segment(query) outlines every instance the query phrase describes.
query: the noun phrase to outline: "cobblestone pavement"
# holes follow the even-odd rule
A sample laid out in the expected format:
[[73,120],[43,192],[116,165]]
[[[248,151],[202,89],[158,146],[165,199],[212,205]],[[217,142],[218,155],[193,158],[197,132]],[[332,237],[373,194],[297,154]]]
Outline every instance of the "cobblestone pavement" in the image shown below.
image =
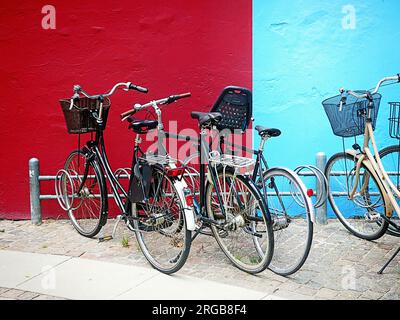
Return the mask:
[[5,288],[0,287],[0,300],[66,300],[66,299],[37,293],[15,289]]
[[[309,258],[300,271],[287,278],[276,275],[268,270],[258,275],[251,275],[244,273],[232,266],[221,251],[212,237],[200,236],[194,241],[187,264],[178,272],[187,275],[274,294],[283,298],[338,299],[400,299],[400,256],[394,260],[382,276],[376,273],[400,245],[400,239],[388,235],[372,243],[350,235],[338,221],[332,219],[327,226],[315,225],[313,244]],[[50,220],[46,221],[40,226],[34,226],[28,221],[10,221],[2,220],[0,224],[0,249],[73,256],[131,265],[150,267],[141,253],[134,236],[123,224],[119,225],[116,239],[104,242],[82,237],[75,231],[69,221],[63,220],[58,221]],[[100,235],[111,235],[114,220],[109,220]],[[26,294],[29,298],[30,293],[22,292],[17,298]],[[0,287],[0,299],[3,298],[2,290]]]

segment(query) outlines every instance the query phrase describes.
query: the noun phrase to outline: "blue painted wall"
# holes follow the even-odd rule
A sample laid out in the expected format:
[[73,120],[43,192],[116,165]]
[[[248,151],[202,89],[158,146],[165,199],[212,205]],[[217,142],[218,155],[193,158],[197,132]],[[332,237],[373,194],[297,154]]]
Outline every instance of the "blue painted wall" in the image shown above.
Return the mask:
[[[381,77],[400,73],[400,0],[372,0],[332,1],[298,0],[253,0],[253,84],[255,124],[280,128],[283,132],[282,136],[269,141],[266,148],[268,158],[271,166],[281,165],[293,168],[301,164],[314,164],[317,151],[324,151],[329,156],[341,149],[341,139],[333,135],[330,125],[321,104],[324,99],[337,94],[340,87],[351,89],[370,89]],[[388,100],[400,100],[400,85],[383,88],[383,95],[376,133],[379,145],[383,146],[398,143],[388,137]],[[354,7],[356,22],[355,29],[348,29],[349,25],[345,23],[345,29],[341,20],[350,12],[342,12],[343,7],[350,3]],[[257,136],[254,140],[256,147],[259,141]]]

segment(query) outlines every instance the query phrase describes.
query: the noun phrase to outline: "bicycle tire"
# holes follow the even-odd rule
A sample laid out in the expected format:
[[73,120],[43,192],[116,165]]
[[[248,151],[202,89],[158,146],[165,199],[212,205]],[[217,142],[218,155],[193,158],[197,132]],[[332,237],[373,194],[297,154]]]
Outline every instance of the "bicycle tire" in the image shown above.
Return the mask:
[[[186,262],[190,251],[191,243],[191,231],[187,229],[184,210],[186,206],[186,202],[183,196],[183,192],[179,192],[176,183],[178,180],[165,176],[162,168],[155,166],[153,168],[152,191],[154,194],[157,187],[155,181],[161,177],[162,180],[158,182],[163,189],[163,193],[157,200],[153,197],[149,199],[149,202],[153,201],[153,209],[163,210],[167,209],[166,203],[161,203],[157,205],[156,201],[170,200],[172,196],[168,196],[167,186],[163,186],[164,181],[169,184],[175,193],[171,201],[177,197],[180,203],[177,208],[180,214],[177,220],[173,213],[163,212],[163,222],[159,224],[156,222],[152,224],[145,222],[156,216],[146,204],[131,203],[131,207],[135,234],[140,248],[145,257],[152,266],[152,267],[165,274],[172,274],[180,270]],[[170,253],[171,257],[159,252],[163,248],[161,246],[170,244],[173,249],[178,248]],[[180,242],[181,236],[175,233],[182,233],[183,243]],[[170,228],[175,221],[177,224],[175,228]],[[171,204],[168,211],[173,209]],[[173,239],[168,243],[168,238]],[[159,236],[164,237],[159,240]],[[165,258],[165,262],[160,260]]]
[[[95,160],[90,160],[89,167],[89,176],[94,174],[94,178],[90,178],[86,179],[84,187],[79,195],[75,195],[81,201],[80,205],[67,211],[72,224],[77,231],[83,236],[91,238],[97,235],[106,222],[108,214],[107,210],[108,206],[108,201],[107,197],[106,184],[104,176],[97,161]],[[83,174],[87,161],[84,153],[80,150],[76,150],[71,152],[66,161],[63,169],[68,172],[72,170],[75,174],[74,179],[76,186],[80,186],[82,180],[78,177]],[[91,198],[97,198],[99,195],[100,201],[100,205],[95,205],[95,209],[90,208],[85,202],[88,200],[94,202]],[[82,164],[81,162],[79,169],[73,162],[75,157],[81,157]],[[87,229],[83,227],[83,223],[88,221],[94,222],[93,226]],[[86,218],[85,212],[79,209],[86,210],[94,219]],[[92,210],[98,211],[98,216],[94,216],[95,212]],[[85,185],[90,181],[91,185]],[[81,214],[76,213],[78,209]]]
[[[332,156],[327,163],[325,173],[329,183],[329,201],[334,212],[338,219],[349,232],[362,239],[368,240],[372,241],[378,239],[384,235],[388,227],[388,223],[384,221],[380,224],[373,221],[369,222],[363,217],[375,211],[376,204],[382,199],[383,210],[386,206],[385,199],[382,195],[382,190],[374,177],[368,168],[362,165],[360,170],[364,170],[363,179],[364,179],[364,176],[370,177],[375,186],[375,187],[370,194],[369,189],[367,193],[362,195],[360,194],[363,199],[358,201],[370,202],[372,193],[378,193],[378,197],[374,204],[374,208],[371,208],[371,204],[366,203],[365,205],[357,203],[355,200],[350,200],[347,196],[343,196],[343,202],[340,204],[346,203],[348,207],[347,212],[353,212],[353,219],[347,219],[338,206],[339,201],[335,201],[333,190],[335,190],[336,184],[341,184],[338,178],[334,179],[336,175],[332,173],[332,169],[337,162],[342,159],[350,161],[344,165],[342,164],[340,168],[346,175],[346,186],[344,192],[348,194],[351,190],[352,186],[348,186],[351,181],[348,181],[355,175],[347,175],[354,171],[354,156],[348,153],[341,152]],[[365,227],[370,226],[370,232],[361,232],[354,226],[358,221]],[[359,209],[360,213],[358,215],[354,210]],[[359,188],[363,183],[363,181],[359,182]],[[352,210],[352,204],[355,206]]]
[[[242,271],[252,274],[256,274],[265,270],[270,263],[273,255],[274,247],[274,241],[271,222],[269,217],[262,197],[250,177],[238,175],[234,175],[232,171],[226,168],[226,175],[224,179],[222,170],[218,170],[217,182],[221,177],[223,182],[227,176],[230,179],[235,179],[244,186],[239,194],[245,195],[242,202],[248,207],[236,214],[233,209],[228,213],[234,217],[228,221],[225,217],[221,222],[226,223],[241,215],[246,226],[241,226],[234,230],[227,231],[222,233],[216,225],[211,224],[211,229],[218,244],[230,262]],[[214,191],[214,185],[208,181],[206,188],[206,200],[205,198],[207,213],[209,218],[217,221],[221,219],[220,215],[214,213],[222,204],[217,202],[212,209]],[[244,238],[239,241],[233,241],[224,242],[232,234],[234,238],[241,235],[248,235],[249,237]],[[264,241],[260,244],[259,237],[254,234],[264,234],[262,237]],[[233,252],[235,249],[235,244],[241,247],[238,252]],[[259,250],[260,245],[264,245],[265,249]],[[232,190],[233,183],[230,183],[230,190]],[[235,242],[233,245],[228,247],[228,244]],[[229,197],[237,199],[238,192],[235,197]],[[229,203],[230,208],[234,203]],[[258,230],[261,225],[263,230]],[[246,213],[250,211],[250,216]],[[257,206],[252,208],[253,204]],[[229,206],[226,203],[225,207]]]
[[[264,188],[261,188],[261,192],[266,200],[267,206],[273,222],[276,220],[282,219],[286,220],[284,227],[280,228],[274,226],[274,254],[268,268],[275,273],[284,276],[289,276],[296,272],[303,266],[307,259],[311,249],[313,237],[313,223],[312,219],[313,207],[311,201],[307,195],[306,187],[297,174],[290,170],[283,168],[273,168],[266,170],[263,174],[263,180],[268,195],[263,195]],[[278,181],[282,181],[282,177],[288,180],[283,185],[277,186]],[[292,193],[292,197],[289,197],[287,193]],[[286,221],[287,217],[291,221]],[[261,185],[257,182],[257,186]]]

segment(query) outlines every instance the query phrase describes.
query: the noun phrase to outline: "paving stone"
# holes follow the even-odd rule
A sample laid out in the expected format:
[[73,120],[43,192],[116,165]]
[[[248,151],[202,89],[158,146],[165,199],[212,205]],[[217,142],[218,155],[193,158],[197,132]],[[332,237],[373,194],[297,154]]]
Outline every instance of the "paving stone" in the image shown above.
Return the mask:
[[20,290],[15,289],[11,289],[6,291],[1,294],[2,297],[7,298],[15,299],[17,298],[25,292]]
[[27,291],[25,292],[19,296],[18,295],[18,300],[31,300],[39,296],[40,294]]
[[338,294],[335,298],[335,299],[340,300],[358,300],[358,299],[363,296],[359,293],[361,292],[353,291],[340,291],[342,292],[338,292]]
[[64,300],[66,299],[51,296],[43,295],[39,295],[32,300]]
[[316,297],[326,299],[331,299],[335,298],[338,294],[338,292],[337,291],[326,288],[322,288],[318,290],[316,294]]
[[5,292],[11,289],[7,288],[0,288],[0,296]]
[[283,291],[289,291],[296,292],[296,291],[301,285],[297,283],[289,281],[288,282],[282,283],[278,288]]
[[400,295],[398,291],[392,289],[392,290],[389,291],[380,298],[382,300],[398,300],[400,299]]
[[304,295],[311,296],[315,296],[318,291],[317,289],[312,288],[305,285],[301,285],[300,287],[294,290],[294,291]]
[[376,300],[380,299],[383,295],[383,294],[378,292],[374,292],[370,290],[369,290],[365,292],[364,292],[361,297],[364,298],[372,300]]

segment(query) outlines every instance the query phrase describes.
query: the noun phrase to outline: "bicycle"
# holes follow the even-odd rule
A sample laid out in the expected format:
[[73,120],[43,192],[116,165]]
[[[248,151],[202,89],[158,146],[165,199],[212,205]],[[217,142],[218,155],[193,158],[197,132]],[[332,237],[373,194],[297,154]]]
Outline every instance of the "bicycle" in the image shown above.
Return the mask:
[[[200,178],[198,185],[198,197],[191,197],[192,205],[195,215],[195,233],[191,239],[193,242],[202,231],[205,225],[209,226],[219,246],[230,261],[238,268],[249,273],[257,273],[266,269],[272,257],[273,249],[273,241],[271,224],[265,210],[264,204],[256,188],[250,179],[241,173],[253,163],[252,159],[241,158],[237,157],[227,159],[210,150],[205,142],[207,131],[213,128],[222,119],[219,113],[208,113],[192,112],[191,116],[199,122],[200,133],[198,138],[183,136],[186,141],[192,140],[196,142],[198,151],[203,155],[198,173]],[[157,152],[162,154],[166,152],[163,142],[165,137],[178,139],[183,137],[159,130],[158,137]],[[183,164],[185,168],[185,176],[191,175],[190,168]],[[209,169],[206,174],[206,165]],[[255,242],[258,249],[254,247]]]
[[[334,134],[343,137],[355,137],[364,133],[364,140],[363,147],[357,144],[356,138],[352,150],[345,150],[332,156],[329,160],[326,167],[326,173],[330,186],[329,200],[336,215],[344,226],[357,237],[368,240],[375,240],[384,235],[390,225],[397,231],[398,227],[391,219],[394,212],[400,213],[400,208],[396,201],[395,196],[400,198],[400,192],[390,179],[383,165],[375,140],[374,134],[381,96],[378,92],[383,83],[390,81],[400,82],[400,75],[381,79],[372,91],[354,92],[350,90],[341,89],[341,95],[325,100],[323,105],[330,121]],[[334,198],[332,190],[336,190],[340,186],[339,198]],[[351,213],[350,217],[346,217],[346,213]],[[371,143],[375,157],[370,148]]]
[[[204,227],[210,227],[217,242],[230,261],[237,267],[246,272],[255,274],[264,271],[269,265],[272,259],[274,250],[274,239],[272,229],[272,220],[263,198],[249,174],[254,164],[254,159],[222,154],[217,151],[209,152],[209,147],[205,139],[207,129],[214,130],[222,118],[222,114],[215,112],[209,113],[191,112],[192,118],[197,119],[199,123],[200,131],[198,150],[200,158],[199,182],[200,186],[199,203],[193,206],[201,225],[194,237],[198,235]],[[206,180],[206,163],[209,159],[209,163]]]
[[[235,130],[244,132],[252,119],[251,94],[247,89],[236,87],[227,87],[223,91],[211,111],[221,113],[223,119],[216,125],[217,133],[210,143],[210,145],[219,140],[218,151],[228,157],[234,154],[233,149],[227,150],[225,146],[232,147],[255,155],[254,166],[250,173],[251,179],[266,202],[268,214],[272,218],[274,239],[274,252],[272,260],[268,268],[279,275],[288,276],[298,271],[304,264],[310,252],[313,235],[314,209],[304,184],[296,173],[289,169],[280,167],[270,168],[264,156],[264,147],[267,140],[273,137],[277,137],[282,133],[277,129],[269,129],[259,126],[255,128],[262,139],[258,150],[253,150],[241,145],[232,144],[228,138],[230,133]],[[200,157],[200,150],[184,160],[184,164],[194,177],[199,176],[197,167]],[[199,190],[200,182],[192,177],[187,185],[192,186],[192,190]],[[169,136],[183,140],[198,141],[191,137],[169,134]],[[210,235],[205,229],[209,226],[205,224],[201,228],[203,234]],[[194,200],[197,204],[199,200],[194,194]]]
[[[74,228],[82,235],[88,237],[95,237],[108,220],[108,195],[106,187],[107,180],[111,187],[114,200],[121,212],[118,216],[110,240],[114,237],[118,223],[123,220],[130,231],[134,231],[140,247],[145,257],[153,267],[167,274],[176,273],[184,264],[190,251],[191,221],[192,211],[186,202],[185,191],[185,184],[180,177],[184,169],[167,155],[155,162],[155,157],[146,156],[140,148],[141,135],[157,128],[159,121],[145,120],[138,120],[132,117],[125,117],[130,123],[129,128],[136,132],[129,185],[129,190],[124,190],[112,170],[107,157],[104,140],[104,132],[110,104],[109,97],[121,86],[126,90],[133,89],[146,93],[147,89],[127,83],[118,83],[109,93],[98,95],[89,95],[79,86],[74,86],[74,96],[69,100],[61,100],[69,133],[92,133],[91,138],[84,147],[71,153],[67,159],[63,169],[57,173],[56,186],[57,197],[62,208],[67,211]],[[152,105],[171,103],[189,95],[177,95],[151,102]]]

